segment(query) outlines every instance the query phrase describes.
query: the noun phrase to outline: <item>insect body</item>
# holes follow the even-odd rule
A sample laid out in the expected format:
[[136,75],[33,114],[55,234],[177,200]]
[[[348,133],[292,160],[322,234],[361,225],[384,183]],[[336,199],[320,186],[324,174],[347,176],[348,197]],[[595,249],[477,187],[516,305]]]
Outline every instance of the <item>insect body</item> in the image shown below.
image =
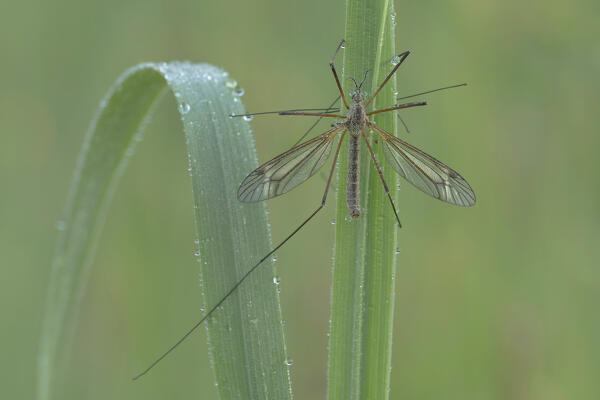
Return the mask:
[[362,102],[362,97],[360,93],[360,87],[357,85],[357,90],[353,96],[353,103],[350,108],[350,110],[344,123],[350,134],[350,138],[347,170],[348,170],[347,189],[346,195],[349,214],[354,218],[358,218],[360,215],[359,195],[360,187],[360,170],[359,166],[360,158],[360,144],[359,139],[362,132],[365,128],[367,120]]

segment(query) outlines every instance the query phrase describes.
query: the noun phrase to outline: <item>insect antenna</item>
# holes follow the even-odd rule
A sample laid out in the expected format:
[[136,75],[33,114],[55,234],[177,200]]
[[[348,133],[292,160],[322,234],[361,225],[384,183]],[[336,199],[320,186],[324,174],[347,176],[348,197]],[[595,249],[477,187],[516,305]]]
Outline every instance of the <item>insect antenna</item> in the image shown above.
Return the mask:
[[362,80],[360,84],[358,85],[358,89],[361,89],[362,87],[362,86],[366,80],[367,76],[370,71],[368,70],[366,70]]
[[346,80],[350,80],[354,83],[355,87],[355,89],[359,90],[359,85],[356,81],[354,77],[349,77],[347,78],[346,79]]

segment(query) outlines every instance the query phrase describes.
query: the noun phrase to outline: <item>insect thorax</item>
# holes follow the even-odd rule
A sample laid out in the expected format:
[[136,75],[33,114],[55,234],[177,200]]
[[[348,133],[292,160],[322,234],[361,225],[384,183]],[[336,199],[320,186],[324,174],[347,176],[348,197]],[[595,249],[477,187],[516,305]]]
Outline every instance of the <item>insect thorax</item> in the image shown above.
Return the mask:
[[358,137],[364,129],[366,125],[366,117],[363,105],[358,102],[354,102],[351,106],[348,113],[347,118],[348,131],[352,136]]

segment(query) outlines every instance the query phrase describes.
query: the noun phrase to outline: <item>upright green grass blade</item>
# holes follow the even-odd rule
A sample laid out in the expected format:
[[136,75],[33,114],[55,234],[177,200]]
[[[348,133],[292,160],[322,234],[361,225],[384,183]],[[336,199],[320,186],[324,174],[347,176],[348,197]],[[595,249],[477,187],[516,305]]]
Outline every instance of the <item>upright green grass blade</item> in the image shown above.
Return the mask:
[[[361,150],[360,163],[362,215],[358,220],[349,220],[345,192],[346,181],[347,143],[340,156],[338,204],[337,213],[335,258],[333,278],[329,365],[328,396],[329,400],[368,399],[385,399],[389,398],[391,354],[391,341],[394,299],[395,249],[398,229],[394,215],[377,172],[364,145]],[[390,61],[394,55],[393,9],[391,0],[376,0],[370,1],[348,0],[346,18],[346,43],[344,57],[344,77],[354,77],[360,80],[367,69],[371,73],[365,84],[366,99],[373,92],[393,67]],[[391,79],[369,108],[373,109],[394,104],[395,79]],[[371,141],[389,188],[395,188],[397,177],[389,167],[386,173],[381,145]],[[396,130],[394,113],[384,113],[377,116],[374,123],[393,134]],[[353,83],[344,80],[346,93],[353,90]]]
[[[111,196],[154,104],[167,86],[177,99],[186,138],[194,199],[205,303],[208,308],[216,303],[252,264],[271,249],[264,204],[243,205],[237,201],[236,190],[243,177],[258,165],[249,126],[244,120],[228,118],[229,113],[244,113],[237,85],[223,70],[206,64],[163,63],[140,65],[126,72],[116,83],[103,101],[87,135],[77,165],[64,217],[58,226],[60,231],[52,267],[40,346],[38,369],[38,399],[49,399],[55,396],[58,385],[69,385],[64,373],[64,362],[70,341],[70,332]],[[281,314],[272,265],[265,262],[208,321],[207,327],[216,378],[222,399],[290,399],[291,391],[281,321]]]

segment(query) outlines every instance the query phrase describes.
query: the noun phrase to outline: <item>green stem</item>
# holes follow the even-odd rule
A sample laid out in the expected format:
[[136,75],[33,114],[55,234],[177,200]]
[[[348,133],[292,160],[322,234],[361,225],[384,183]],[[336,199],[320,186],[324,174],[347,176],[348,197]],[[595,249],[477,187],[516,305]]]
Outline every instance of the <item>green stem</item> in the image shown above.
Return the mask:
[[[333,278],[329,366],[328,398],[332,400],[343,399],[387,399],[389,395],[394,295],[395,253],[398,228],[390,205],[377,172],[365,146],[361,148],[360,167],[362,216],[356,220],[349,220],[345,196],[347,153],[347,143],[345,143],[340,156],[339,169],[335,259]],[[346,43],[344,57],[344,78],[353,77],[360,79],[368,69],[370,76],[363,87],[366,94],[373,93],[392,68],[391,61],[395,53],[391,0],[376,0],[370,1],[348,0],[346,18]],[[390,80],[371,105],[370,109],[394,104],[394,95],[396,84],[395,78]],[[386,172],[381,144],[376,144],[371,136],[370,140],[394,198],[397,177],[389,167]],[[393,134],[396,130],[395,113],[384,113],[376,116],[374,123]],[[353,89],[353,83],[344,80],[344,88],[347,94]]]

